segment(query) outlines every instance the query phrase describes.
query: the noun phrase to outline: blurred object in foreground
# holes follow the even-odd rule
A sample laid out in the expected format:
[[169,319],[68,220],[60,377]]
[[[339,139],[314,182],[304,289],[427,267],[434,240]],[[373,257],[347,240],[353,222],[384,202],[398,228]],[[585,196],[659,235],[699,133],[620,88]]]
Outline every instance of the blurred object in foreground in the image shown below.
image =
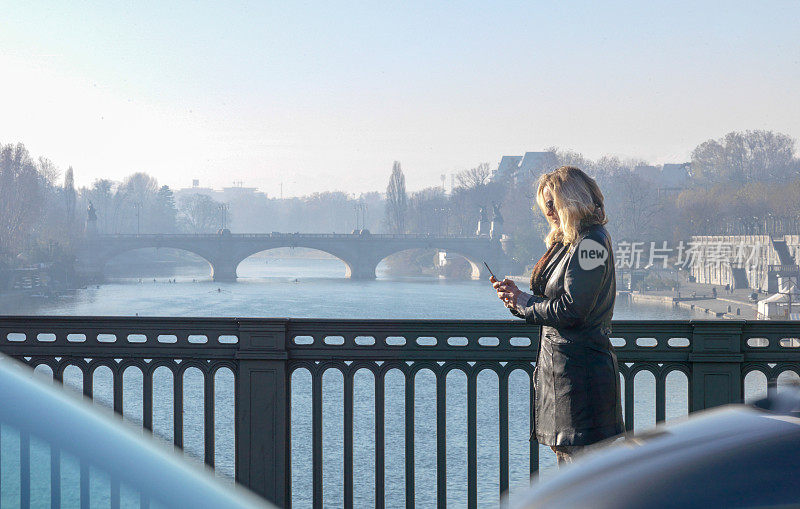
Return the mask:
[[113,507],[205,507],[223,508],[273,507],[243,488],[225,485],[214,477],[213,471],[191,464],[143,435],[120,419],[103,415],[75,396],[46,385],[30,369],[14,360],[0,355],[0,424],[2,460],[2,481],[0,485],[0,507],[85,507],[109,504]]
[[511,499],[509,506],[516,508],[557,507],[629,508],[638,507],[787,507],[800,505],[800,482],[796,479],[800,469],[800,387],[793,386],[782,392],[770,391],[770,396],[751,405],[729,405],[696,413],[679,422],[658,426],[652,431],[622,438],[611,444],[600,444],[550,479],[534,484],[531,489]]

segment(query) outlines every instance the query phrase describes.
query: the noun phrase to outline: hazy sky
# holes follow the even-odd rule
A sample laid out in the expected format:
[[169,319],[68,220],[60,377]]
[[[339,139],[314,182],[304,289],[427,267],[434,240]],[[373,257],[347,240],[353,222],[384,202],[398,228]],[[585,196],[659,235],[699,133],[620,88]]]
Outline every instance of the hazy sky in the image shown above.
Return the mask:
[[693,2],[680,2],[375,2],[78,2],[0,2],[0,143],[23,142],[35,156],[46,156],[62,169],[72,164],[79,186],[102,176],[118,180],[135,171],[147,171],[169,186],[186,187],[197,177],[203,185],[222,187],[238,180],[277,196],[282,180],[285,196],[340,189],[355,192],[385,189],[394,159],[402,162],[409,190],[440,184],[440,175],[555,145],[596,157],[607,154],[645,158],[656,163],[685,161],[696,144],[732,130],[773,129],[800,138],[800,1]]

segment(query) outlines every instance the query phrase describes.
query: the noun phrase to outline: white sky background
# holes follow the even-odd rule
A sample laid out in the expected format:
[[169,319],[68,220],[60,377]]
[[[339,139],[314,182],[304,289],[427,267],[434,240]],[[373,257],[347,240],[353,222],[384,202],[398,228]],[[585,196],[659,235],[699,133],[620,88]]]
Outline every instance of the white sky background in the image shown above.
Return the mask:
[[442,183],[439,175],[554,145],[597,157],[606,154],[643,158],[656,163],[686,161],[695,145],[733,130],[772,129],[800,138],[800,1],[734,2],[407,2],[399,3],[273,2],[0,2],[0,143],[23,142],[35,157],[46,156],[63,170],[73,165],[78,186],[102,177],[118,180],[135,171],[146,171],[174,188],[187,187],[195,177],[205,186],[223,187],[238,179],[275,197],[283,180],[285,196],[330,190],[361,192],[385,189],[394,159],[401,161],[410,191]]

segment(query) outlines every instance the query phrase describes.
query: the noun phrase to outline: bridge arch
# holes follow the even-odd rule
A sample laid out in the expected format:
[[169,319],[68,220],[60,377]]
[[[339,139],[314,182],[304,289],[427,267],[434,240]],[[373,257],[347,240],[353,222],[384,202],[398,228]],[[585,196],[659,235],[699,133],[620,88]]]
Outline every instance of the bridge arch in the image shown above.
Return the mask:
[[[114,265],[114,262],[121,258],[139,252],[143,255],[141,259],[143,263],[147,263],[149,257],[153,259],[149,260],[153,263],[158,263],[164,261],[163,255],[182,253],[191,255],[195,262],[202,261],[207,268],[208,272],[207,275],[213,275],[214,266],[211,261],[196,252],[186,249],[170,247],[136,247],[138,248],[111,251],[107,252],[101,261],[101,271],[105,274],[109,272],[109,268]],[[147,274],[151,276],[156,274]]]
[[[323,277],[350,277],[352,270],[347,261],[323,249],[300,246],[283,246],[269,247],[252,253],[245,257],[237,263],[236,270],[237,278],[243,277],[243,264],[248,261],[253,262],[263,257],[265,261],[265,265],[269,266],[271,258],[262,255],[271,251],[290,249],[296,249],[300,250],[300,256],[286,256],[291,259],[300,260],[306,259],[315,261],[311,263],[330,261],[335,261],[337,270],[327,270],[327,266],[323,266],[322,271]],[[280,274],[273,273],[268,269],[263,271],[263,273],[256,274],[255,277],[260,277],[264,276],[269,277],[294,277],[307,275],[299,266],[295,272],[294,267],[289,267],[288,271],[282,268]],[[314,252],[328,256],[326,257],[314,256]],[[314,274],[316,277],[320,274]]]
[[[264,238],[239,247],[231,257],[232,263],[231,268],[235,280],[237,269],[240,263],[249,257],[268,250],[283,248],[301,248],[315,250],[332,256],[342,262],[345,266],[345,278],[360,279],[365,278],[362,273],[363,265],[360,260],[359,251],[354,249],[350,246],[334,242],[329,242],[328,238],[323,235],[318,236],[286,235],[276,238]],[[371,278],[374,278],[374,265]]]
[[106,271],[109,264],[119,257],[131,253],[153,249],[160,250],[164,250],[188,253],[204,261],[208,267],[208,275],[213,277],[215,272],[215,266],[212,260],[207,254],[183,247],[161,246],[150,245],[152,246],[122,246],[96,251],[92,257],[92,271],[102,278]]
[[461,257],[468,263],[470,272],[471,279],[480,279],[483,277],[485,270],[481,258],[473,255],[464,253],[458,250],[447,249],[443,247],[428,246],[424,247],[414,247],[394,250],[383,255],[376,263],[376,267],[390,257],[399,254],[414,251],[422,251],[433,250],[437,252],[441,251]]

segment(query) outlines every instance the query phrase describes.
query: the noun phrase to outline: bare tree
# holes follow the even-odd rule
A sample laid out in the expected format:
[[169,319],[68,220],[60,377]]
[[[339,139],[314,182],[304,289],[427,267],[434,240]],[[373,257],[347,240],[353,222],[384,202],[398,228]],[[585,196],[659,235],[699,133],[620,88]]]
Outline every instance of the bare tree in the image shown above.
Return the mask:
[[159,215],[162,211],[158,203],[159,184],[155,178],[143,172],[130,174],[116,190],[119,197],[116,201],[125,230],[133,232],[159,232],[162,219]]
[[12,145],[0,145],[0,256],[10,258],[14,257],[23,250],[38,220],[42,210],[41,204],[43,193],[40,177],[36,166],[23,144]]
[[74,169],[70,166],[65,173],[64,186],[64,196],[68,222],[69,221],[73,221],[75,216],[76,198],[76,192],[74,186]]
[[157,180],[146,173],[142,172],[138,172],[128,176],[119,188],[119,192],[123,193],[127,199],[134,201],[145,202],[151,200],[156,194],[159,188]]
[[661,224],[659,220],[662,203],[652,185],[641,177],[631,172],[621,172],[616,175],[613,187],[605,186],[605,203],[610,222],[620,240],[638,240],[642,239],[651,240]]
[[490,163],[484,162],[473,168],[459,172],[456,176],[457,187],[472,189],[480,187],[486,184],[488,179],[492,172]]
[[182,216],[186,229],[193,233],[212,233],[216,231],[221,227],[222,221],[222,204],[203,194],[193,194],[183,197],[179,201],[179,210]]
[[448,224],[448,218],[450,210],[447,197],[441,187],[431,187],[412,193],[409,199],[408,221],[409,231],[416,233],[445,234]]
[[60,172],[56,166],[48,159],[44,157],[38,157],[38,171],[41,177],[46,184],[52,185],[56,185]]
[[177,210],[173,192],[166,184],[159,188],[155,197],[151,212],[154,231],[160,233],[171,233],[175,231],[177,227]]
[[692,170],[698,179],[707,183],[730,181],[742,184],[747,182],[764,181],[786,181],[800,176],[800,161],[794,155],[795,140],[788,135],[762,130],[740,132],[730,132],[720,139],[703,142],[692,151]]
[[492,203],[499,202],[504,198],[506,186],[512,185],[511,181],[489,180],[491,169],[489,163],[482,163],[475,167],[461,172],[456,176],[457,182],[449,197],[450,209],[449,229],[451,233],[462,235],[469,235],[474,234],[479,216],[479,212],[482,207],[489,211]]
[[405,233],[406,227],[406,217],[408,206],[408,201],[406,192],[405,179],[399,161],[394,161],[393,167],[386,193],[386,219],[388,230],[393,233]]
[[546,149],[546,151],[556,154],[556,166],[574,166],[579,168],[588,173],[594,170],[595,163],[580,153],[569,149],[562,149],[554,146]]

